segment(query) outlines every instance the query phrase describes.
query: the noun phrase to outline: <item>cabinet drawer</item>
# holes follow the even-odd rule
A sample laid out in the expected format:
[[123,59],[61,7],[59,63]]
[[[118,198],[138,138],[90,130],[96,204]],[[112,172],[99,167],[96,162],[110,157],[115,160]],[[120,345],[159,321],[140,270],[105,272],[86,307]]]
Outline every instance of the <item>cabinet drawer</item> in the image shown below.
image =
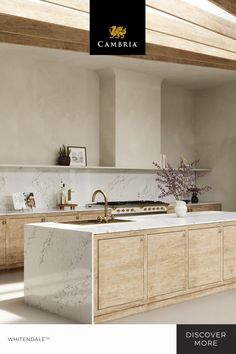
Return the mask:
[[79,220],[79,214],[75,215],[68,215],[52,216],[48,216],[47,219],[48,222],[61,222],[74,221]]

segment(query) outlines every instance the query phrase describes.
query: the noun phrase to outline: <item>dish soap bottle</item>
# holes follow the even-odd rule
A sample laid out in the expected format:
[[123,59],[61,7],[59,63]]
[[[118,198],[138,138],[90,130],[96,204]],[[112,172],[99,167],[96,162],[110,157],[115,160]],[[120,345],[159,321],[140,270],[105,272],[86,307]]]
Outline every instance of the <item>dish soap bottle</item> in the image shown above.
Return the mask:
[[65,204],[67,203],[67,199],[66,192],[65,184],[63,183],[59,192],[58,197],[58,204]]

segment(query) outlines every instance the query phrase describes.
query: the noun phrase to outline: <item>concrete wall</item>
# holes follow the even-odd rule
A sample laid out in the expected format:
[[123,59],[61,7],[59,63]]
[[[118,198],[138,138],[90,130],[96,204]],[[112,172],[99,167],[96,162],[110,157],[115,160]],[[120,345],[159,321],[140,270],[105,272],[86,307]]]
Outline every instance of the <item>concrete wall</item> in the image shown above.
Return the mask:
[[116,70],[116,166],[131,167],[152,168],[152,162],[160,159],[161,147],[161,78],[152,75],[123,70]]
[[196,150],[203,166],[211,168],[212,172],[204,178],[205,182],[209,183],[214,189],[202,197],[203,200],[222,201],[224,210],[236,211],[236,84],[230,84],[196,92],[195,121]]
[[99,75],[100,81],[100,166],[115,166],[116,155],[116,115],[115,78],[115,74],[114,70],[110,69],[105,69],[97,71]]
[[161,114],[161,130],[162,142],[161,147],[162,153],[167,155],[167,158],[170,164],[174,166],[178,166],[180,161],[180,156],[182,155],[190,161],[194,160],[196,155],[195,146],[194,121],[194,99],[195,95],[194,91],[181,88],[181,87],[171,85],[163,82],[162,87]]
[[96,73],[63,63],[52,62],[24,56],[17,57],[10,54],[5,54],[0,57],[0,75],[1,79],[0,94],[0,119],[1,123],[0,136],[0,163],[33,164],[55,164],[58,148],[63,145],[87,146],[88,164],[99,165],[99,80]]

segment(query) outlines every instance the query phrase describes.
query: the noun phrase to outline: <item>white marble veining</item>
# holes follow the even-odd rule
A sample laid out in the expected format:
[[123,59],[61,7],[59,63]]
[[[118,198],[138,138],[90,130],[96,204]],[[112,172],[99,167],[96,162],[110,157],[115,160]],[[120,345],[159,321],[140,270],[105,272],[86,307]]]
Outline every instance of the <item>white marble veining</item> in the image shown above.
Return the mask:
[[231,221],[236,221],[236,212],[207,211],[203,212],[195,212],[187,213],[186,217],[182,218],[178,218],[175,213],[171,214],[133,216],[119,217],[116,218],[120,220],[124,220],[124,222],[103,224],[89,225],[82,225],[78,224],[48,223],[43,223],[33,224],[33,225],[44,228],[53,229],[58,229],[85,232],[93,234],[99,234],[115,232],[135,231],[151,229],[156,228],[162,228],[184,226],[213,223]]
[[87,225],[68,224],[58,223],[49,223],[29,224],[25,226],[25,271],[24,275],[25,287],[25,302],[40,309],[55,313],[79,323],[93,323],[93,317],[92,305],[93,293],[92,288],[93,280],[93,272],[92,268],[93,260],[93,235],[116,232],[141,230],[176,227],[232,221],[236,221],[236,213],[232,212],[227,212],[210,211],[206,212],[197,212],[189,213],[183,218],[177,218],[175,214],[122,217],[123,222],[111,224]]
[[[91,172],[84,170],[65,170],[57,169],[53,170],[47,169],[40,170],[36,168],[26,169],[21,168],[11,169],[5,168],[0,170],[0,210],[13,210],[12,193],[22,191],[26,191],[33,192],[35,196],[37,208],[42,209],[54,209],[57,203],[57,194],[60,188],[61,180],[65,183],[67,189],[71,188],[75,191],[73,194],[73,201],[82,206],[91,201],[91,196],[95,189],[103,189],[107,194],[109,200],[133,200],[142,199],[157,200],[160,192],[157,186],[155,173],[123,171],[97,172]],[[172,198],[166,201],[173,201]]]
[[50,228],[40,228],[32,226],[25,226],[25,246],[24,293],[24,300],[26,304],[34,306],[40,309],[55,313],[59,315],[73,320],[79,323],[92,323],[92,244],[91,233],[85,233],[78,235],[78,231]]

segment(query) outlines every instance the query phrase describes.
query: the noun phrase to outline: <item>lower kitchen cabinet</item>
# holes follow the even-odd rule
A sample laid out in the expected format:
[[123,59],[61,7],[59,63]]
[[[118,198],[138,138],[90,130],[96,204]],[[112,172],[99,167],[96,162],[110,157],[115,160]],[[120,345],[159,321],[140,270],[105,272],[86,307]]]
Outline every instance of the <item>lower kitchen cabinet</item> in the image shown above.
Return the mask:
[[221,271],[222,271],[221,260],[222,238],[221,227],[209,227],[207,228],[200,228],[192,230],[189,230],[189,287],[191,288],[198,287],[215,283],[220,282],[222,278]]
[[8,266],[19,265],[23,266],[24,258],[24,225],[27,223],[38,223],[46,220],[39,217],[29,217],[25,218],[7,219],[6,242],[6,265]]
[[183,290],[186,288],[186,233],[183,231],[177,231],[175,232],[171,232],[160,234],[156,234],[148,235],[148,298],[154,297]]
[[6,262],[6,221],[4,220],[0,220],[0,267],[4,266]]
[[236,225],[231,225],[233,226],[225,226],[224,229],[223,239],[224,259],[224,272],[223,277],[224,275],[224,280],[229,280],[235,278],[236,278]]
[[34,216],[30,214],[25,214],[24,216],[8,217],[8,216],[0,221],[0,269],[6,269],[22,267],[24,263],[24,225],[30,223],[38,223],[47,221],[52,222],[64,222],[82,220],[87,220],[96,219],[100,215],[101,211],[77,212],[76,211],[69,213],[56,213],[38,214]]
[[139,236],[125,237],[109,239],[98,240],[98,290],[98,302],[97,306],[99,310],[120,305],[131,303],[144,299],[144,235]]

